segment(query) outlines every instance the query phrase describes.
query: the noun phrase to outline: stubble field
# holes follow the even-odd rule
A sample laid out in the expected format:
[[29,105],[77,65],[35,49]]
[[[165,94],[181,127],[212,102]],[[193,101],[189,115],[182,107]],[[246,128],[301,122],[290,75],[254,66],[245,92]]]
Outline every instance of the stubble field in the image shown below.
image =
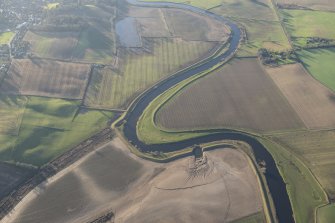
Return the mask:
[[20,60],[13,60],[8,73],[6,77],[0,86],[1,92],[5,94],[24,95],[32,95],[76,99],[80,99],[83,97],[86,84],[87,83],[90,70],[90,66],[86,64],[66,63],[52,60],[34,59],[24,59]]

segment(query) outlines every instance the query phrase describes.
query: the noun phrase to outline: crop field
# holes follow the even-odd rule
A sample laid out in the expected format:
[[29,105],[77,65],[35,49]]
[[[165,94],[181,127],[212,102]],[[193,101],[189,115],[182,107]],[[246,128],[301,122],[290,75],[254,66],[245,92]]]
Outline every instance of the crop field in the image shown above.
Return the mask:
[[12,32],[2,32],[4,33],[0,33],[0,44],[8,44],[11,39],[14,35],[16,33]]
[[245,129],[259,131],[273,131],[287,129],[298,129],[304,127],[300,119],[273,82],[267,75],[262,68],[257,59],[235,59],[227,64],[221,69],[198,80],[168,101],[158,112],[156,116],[156,121],[158,125],[168,129],[176,129],[181,130],[188,129],[225,128],[232,128]]
[[10,94],[15,94],[32,95],[64,98],[77,99],[82,99],[90,70],[90,66],[85,64],[67,63],[52,60],[30,59],[23,59],[21,60],[13,60],[7,76],[0,86],[1,93]]
[[32,54],[39,57],[50,58],[56,58],[65,60],[72,59],[74,49],[77,45],[79,36],[79,32],[36,32],[28,31],[23,40],[30,43],[30,50]]
[[109,108],[125,108],[132,99],[141,92],[159,80],[201,58],[205,57],[208,53],[215,45],[216,43],[192,41],[185,41],[178,39],[152,39],[151,42],[153,49],[151,53],[147,53],[143,52],[139,54],[130,52],[125,55],[124,63],[122,72],[106,68],[101,70],[95,69],[93,73],[92,79],[88,89],[87,96],[85,99],[85,104],[89,106]]
[[[118,137],[110,143],[99,149],[73,167],[68,169],[61,174],[51,179],[43,187],[43,193],[31,193],[25,199],[25,204],[15,209],[8,222],[16,223],[47,222],[71,222],[75,221],[86,222],[88,218],[106,209],[118,210],[115,221],[130,222],[143,222],[150,223],[159,222],[159,219],[165,219],[169,222],[185,222],[189,223],[197,221],[206,222],[221,222],[224,218],[230,223],[248,216],[257,216],[257,223],[264,223],[262,199],[257,179],[245,155],[237,150],[227,148],[206,152],[209,168],[214,171],[202,172],[198,175],[192,175],[188,170],[194,163],[194,157],[181,159],[167,164],[160,164],[143,160],[132,155],[125,144]],[[173,188],[185,188],[180,190]],[[182,217],[190,216],[186,219]]]
[[109,119],[113,117],[113,113],[109,112],[80,109],[78,106],[80,101],[44,98],[38,97],[29,97],[21,123],[20,130],[18,136],[4,135],[0,141],[11,142],[7,144],[1,144],[6,147],[1,149],[1,160],[8,161],[26,163],[38,166],[42,165],[74,146],[106,126]]
[[18,134],[19,129],[24,111],[26,105],[27,99],[26,97],[22,96],[10,96],[0,95],[0,135],[14,135]]
[[329,12],[316,11],[306,10],[281,10],[281,14],[283,18],[284,23],[288,31],[292,37],[318,37],[331,39],[335,39],[335,29],[334,31],[335,23],[335,13]]
[[335,2],[330,0],[278,0],[276,1],[280,4],[294,4],[296,5],[305,7],[318,10],[333,11],[335,11]]
[[228,37],[230,32],[228,28],[220,22],[212,19],[210,19],[205,16],[201,16],[194,13],[188,12],[184,10],[170,9],[165,9],[164,12],[165,16],[164,17],[171,33],[173,33],[174,36],[179,37],[185,40],[198,41],[226,41]]
[[298,55],[302,62],[304,66],[314,78],[315,78],[323,84],[335,92],[335,77],[334,72],[335,66],[334,62],[335,60],[335,48],[328,48],[326,49],[312,49],[300,51],[299,50]]
[[267,70],[270,75],[300,117],[308,128],[313,129],[335,128],[335,94],[330,90],[311,77],[300,64],[294,64],[278,67],[280,68],[271,68]]
[[0,162],[0,199],[9,194],[13,189],[24,180],[33,173],[33,170],[31,170],[27,168],[20,167],[10,164],[8,164]]
[[274,135],[273,138],[276,142],[278,142],[285,147],[290,149],[301,157],[302,157],[305,162],[314,173],[330,197],[330,198],[335,199],[335,154],[334,150],[335,140],[335,131],[321,131],[317,132],[311,131],[303,131],[301,132],[291,133]]

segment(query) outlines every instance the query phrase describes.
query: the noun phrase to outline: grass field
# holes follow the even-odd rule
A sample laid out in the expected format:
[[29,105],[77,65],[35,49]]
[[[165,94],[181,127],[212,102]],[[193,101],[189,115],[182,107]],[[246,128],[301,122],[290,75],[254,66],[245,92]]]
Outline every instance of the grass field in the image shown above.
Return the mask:
[[26,106],[27,98],[23,96],[10,96],[0,95],[0,135],[14,135],[18,134],[19,129],[24,111]]
[[293,4],[318,10],[324,10],[329,11],[327,10],[335,11],[335,2],[330,0],[278,0],[276,1],[280,4]]
[[0,44],[8,44],[9,42],[15,34],[14,32],[2,32],[4,33],[0,33]]
[[267,70],[272,79],[273,79],[279,88],[308,128],[314,129],[335,128],[335,115],[334,117],[335,109],[335,94],[326,87],[321,84],[309,75],[303,67],[299,64],[293,64],[274,68],[268,68]]
[[62,59],[66,60],[68,59],[72,59],[73,55],[73,51],[78,44],[79,32],[34,32],[28,31],[24,38],[24,41],[28,41],[30,44],[30,51],[35,55],[39,57],[54,58]]
[[35,59],[23,59],[21,60],[13,60],[7,76],[0,86],[1,92],[7,94],[15,94],[32,95],[64,98],[79,99],[83,97],[86,84],[87,83],[90,70],[90,65],[84,64],[68,63],[51,60]]
[[23,181],[34,172],[32,169],[20,167],[10,164],[0,162],[0,199],[7,195],[13,190]]
[[299,58],[301,59],[303,64],[312,76],[318,80],[323,84],[332,90],[335,91],[335,77],[334,73],[335,65],[334,63],[335,59],[335,48],[329,48],[325,49],[314,49],[299,51],[298,54]]
[[296,129],[304,127],[302,123],[297,115],[276,86],[263,70],[257,59],[237,59],[224,65],[222,69],[199,80],[185,89],[166,104],[159,110],[156,116],[156,120],[157,124],[165,129],[184,130],[188,130],[212,128],[232,128],[252,130],[260,132],[267,131],[273,131],[287,129]]
[[281,14],[283,18],[284,23],[288,31],[292,37],[318,37],[331,39],[335,39],[335,30],[332,28],[335,27],[335,13],[329,12],[316,11],[304,10],[281,10]]
[[242,19],[235,19],[233,20],[242,25],[246,29],[247,40],[245,44],[242,44],[237,54],[239,56],[256,56],[260,48],[265,48],[274,51],[284,51],[292,48],[291,47],[290,44],[280,23],[281,22],[275,21],[254,20]]
[[7,140],[12,143],[5,144],[6,147],[0,151],[1,160],[15,162],[21,162],[39,166],[44,164],[87,138],[107,125],[107,121],[114,115],[110,112],[80,109],[78,106],[79,102],[68,100],[42,98],[38,97],[30,97],[21,123],[19,134],[14,138],[11,136],[3,136],[3,142]]
[[[315,211],[319,206],[327,204],[328,200],[323,190],[309,170],[291,151],[289,147],[284,148],[280,145],[267,139],[261,138],[257,138],[269,151],[275,160],[281,174],[284,180],[287,185],[287,188],[294,214],[295,222],[298,223],[315,223]],[[287,135],[293,135],[288,133]]]
[[185,40],[194,41],[226,41],[229,36],[230,31],[224,24],[216,20],[209,18],[206,16],[200,15],[183,10],[173,9],[164,9],[164,17],[170,31],[174,36],[179,37]]
[[115,44],[116,46],[114,34],[108,32],[104,32],[94,27],[89,27],[81,32],[78,43],[73,52],[73,56],[75,60],[77,60],[95,63],[100,63],[109,64],[113,62],[113,58],[115,55]]
[[334,221],[335,217],[335,204],[331,204],[333,205],[328,205],[323,207],[318,210],[318,215],[317,222],[320,223],[332,223]]
[[134,97],[147,88],[159,80],[206,55],[215,45],[214,43],[200,42],[188,42],[177,39],[168,40],[164,39],[156,39],[151,42],[153,49],[151,53],[127,53],[124,59],[124,63],[122,71],[117,72],[107,68],[94,71],[92,80],[89,86],[87,96],[84,104],[95,107],[118,108],[125,108]]
[[300,132],[283,134],[274,135],[272,139],[279,143],[283,146],[289,149],[302,158],[318,179],[326,191],[333,200],[335,197],[335,155],[334,151],[335,139],[335,131],[321,131],[317,132],[311,131],[304,131]]
[[54,3],[48,3],[45,7],[44,5],[44,9],[51,10],[57,8],[59,5],[60,4],[56,2]]
[[[193,5],[193,6],[205,9],[209,9],[215,7],[216,7],[222,4],[222,0],[212,0],[209,2],[201,0],[191,0],[187,1],[181,0],[162,0],[164,3],[164,1],[169,2],[173,2],[187,4]],[[146,0],[144,1],[151,2],[156,2],[156,0]]]

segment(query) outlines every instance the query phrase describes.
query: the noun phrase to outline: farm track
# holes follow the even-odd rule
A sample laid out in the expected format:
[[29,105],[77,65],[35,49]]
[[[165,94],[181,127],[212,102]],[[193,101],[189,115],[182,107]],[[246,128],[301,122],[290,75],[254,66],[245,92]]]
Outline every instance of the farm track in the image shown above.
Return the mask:
[[[31,191],[40,184],[60,171],[64,169],[80,159],[89,153],[93,151],[102,145],[110,141],[114,134],[112,130],[108,127],[76,146],[72,149],[40,168],[40,169],[34,176],[27,180],[16,190],[6,197],[0,201],[0,220],[2,219],[13,210],[16,205]],[[101,222],[99,221],[92,221],[95,222]]]

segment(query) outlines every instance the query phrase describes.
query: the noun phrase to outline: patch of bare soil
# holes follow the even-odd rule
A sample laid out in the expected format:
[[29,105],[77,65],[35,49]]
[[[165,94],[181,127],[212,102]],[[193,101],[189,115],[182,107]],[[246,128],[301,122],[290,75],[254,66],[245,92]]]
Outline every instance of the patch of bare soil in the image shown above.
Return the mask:
[[227,222],[259,212],[262,208],[261,195],[256,176],[251,168],[245,155],[235,149],[225,148],[203,153],[203,158],[196,159],[192,157],[182,159],[166,164],[159,164],[142,160],[130,153],[125,144],[117,137],[113,141],[57,175],[38,187],[27,196],[3,222],[88,222],[94,216],[104,215],[113,212],[115,222]]

